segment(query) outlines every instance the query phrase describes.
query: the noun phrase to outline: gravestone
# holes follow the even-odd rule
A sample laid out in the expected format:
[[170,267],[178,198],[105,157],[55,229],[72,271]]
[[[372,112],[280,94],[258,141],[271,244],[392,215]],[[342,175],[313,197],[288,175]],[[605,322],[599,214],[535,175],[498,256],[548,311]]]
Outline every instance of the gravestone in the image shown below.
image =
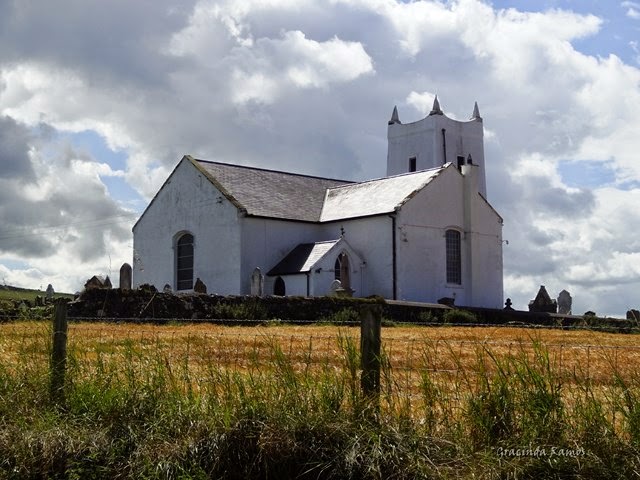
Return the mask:
[[507,298],[506,303],[505,301],[505,306],[503,310],[513,311],[514,310],[512,307],[512,302],[510,298]]
[[203,281],[198,277],[195,283],[193,288],[195,293],[207,294],[207,288]]
[[451,297],[443,297],[437,300],[437,302],[438,304],[447,306],[452,307],[454,307],[455,303],[455,298]]
[[120,289],[126,290],[130,290],[132,285],[132,267],[128,263],[124,263],[120,269],[120,276],[119,285]]
[[563,289],[559,294],[557,299],[558,313],[567,315],[571,315],[572,298],[569,292]]
[[330,296],[334,296],[338,295],[338,290],[343,290],[340,280],[335,279],[331,284],[329,288],[329,294]]
[[29,307],[24,301],[23,301],[19,303],[18,309],[22,315],[26,315],[28,313]]
[[543,313],[557,313],[557,302],[551,299],[544,285],[541,285],[539,290],[534,300],[530,301],[528,306],[530,312]]
[[46,298],[48,299],[52,299],[55,292],[51,284],[48,284],[48,286],[46,290]]
[[172,292],[172,287],[168,283],[164,285],[163,289],[163,293],[167,294],[171,294]]
[[264,290],[264,275],[262,275],[260,268],[256,267],[253,272],[251,276],[251,296],[263,296]]
[[99,275],[95,275],[86,282],[84,286],[85,290],[97,288],[108,288],[108,289],[112,288],[111,282],[108,276],[105,278]]
[[629,320],[640,321],[640,311],[636,309],[631,309],[626,312],[626,319]]

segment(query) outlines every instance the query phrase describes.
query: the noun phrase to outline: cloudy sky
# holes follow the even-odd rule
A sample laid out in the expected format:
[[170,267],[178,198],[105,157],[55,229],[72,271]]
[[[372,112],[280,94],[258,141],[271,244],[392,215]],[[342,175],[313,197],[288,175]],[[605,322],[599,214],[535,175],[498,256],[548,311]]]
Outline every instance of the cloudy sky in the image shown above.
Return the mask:
[[621,315],[640,302],[640,1],[584,0],[471,0],[403,2],[399,0],[82,0],[36,1],[0,0],[0,282],[38,289],[52,283],[57,291],[77,291],[91,274],[110,274],[116,281],[120,264],[133,258],[131,226],[182,155],[331,177],[361,179],[384,176],[386,163],[386,126],[395,104],[404,123],[424,117],[437,93],[444,111],[453,118],[468,119],[476,100],[484,119],[488,198],[504,218],[505,294],[522,310],[543,283],[553,297],[563,288],[574,296],[574,314],[594,309],[598,314]]

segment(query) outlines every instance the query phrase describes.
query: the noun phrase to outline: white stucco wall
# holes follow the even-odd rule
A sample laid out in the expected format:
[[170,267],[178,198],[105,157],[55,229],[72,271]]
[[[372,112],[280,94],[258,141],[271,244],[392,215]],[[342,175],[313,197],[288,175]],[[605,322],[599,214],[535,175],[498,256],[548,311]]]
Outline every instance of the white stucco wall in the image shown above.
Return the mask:
[[[307,296],[307,274],[296,274],[294,275],[284,275],[280,276],[285,283],[285,296]],[[270,277],[266,277],[269,279],[270,289],[265,293],[269,295],[273,294],[273,283],[277,277],[272,278]],[[265,289],[266,287],[266,283],[267,279],[265,279]]]
[[[254,268],[259,267],[264,275],[279,262],[296,246],[301,243],[308,243],[332,239],[323,237],[323,232],[318,224],[253,217],[244,217],[242,221],[241,245],[243,253],[241,265],[241,294],[250,294],[250,278]],[[273,294],[273,277],[265,277],[265,294]],[[305,293],[296,293],[296,295],[306,295],[306,279],[305,281]]]
[[[350,257],[358,257],[364,261],[351,261],[351,285],[356,296],[380,295],[386,298],[394,298],[393,247],[393,216],[396,222],[396,290],[398,299],[433,302],[442,297],[456,297],[456,305],[502,308],[502,227],[499,216],[478,193],[483,177],[481,166],[465,166],[463,176],[454,165],[447,168],[426,187],[419,191],[396,213],[319,224],[243,216],[239,210],[219,192],[198,167],[183,158],[134,228],[133,286],[149,283],[160,289],[167,283],[176,289],[175,254],[175,238],[182,232],[194,234],[194,280],[198,277],[207,285],[209,293],[230,294],[250,294],[250,275],[257,266],[265,274],[299,244],[336,239],[342,235],[352,250]],[[445,231],[450,228],[462,232],[462,285],[447,285],[446,280],[446,254]],[[326,295],[334,277],[333,267],[339,251],[331,251],[309,275],[309,294]],[[307,275],[284,276],[287,295],[307,295]],[[273,294],[274,277],[265,277],[265,294]]]
[[[250,294],[250,276],[257,266],[265,274],[286,256],[298,244],[338,239],[341,235],[340,226],[285,221],[281,220],[255,217],[242,218],[242,256],[241,294]],[[321,269],[320,273],[310,272],[309,293],[314,296],[326,295],[335,277],[334,268],[335,261],[342,248],[330,252],[316,267]],[[359,260],[350,263],[351,271],[351,286],[356,297],[366,295],[363,285],[366,268],[362,268]],[[287,288],[287,295],[307,295],[306,275],[282,276]],[[273,294],[275,277],[265,276],[265,294]],[[362,232],[358,237],[365,238],[366,227],[363,228],[363,220],[357,220],[358,230]],[[359,251],[346,247],[345,249],[351,258],[359,258]],[[342,222],[346,225],[350,222]]]
[[361,292],[357,296],[381,295],[386,298],[393,298],[392,243],[392,220],[386,215],[377,216],[329,223],[323,225],[324,236],[330,238],[339,238],[341,233],[341,226],[344,230],[344,238],[366,264],[360,268],[358,274],[361,278]]
[[465,166],[463,170],[465,183],[467,183],[465,203],[466,209],[465,228],[466,232],[468,261],[471,267],[468,272],[468,281],[472,288],[468,295],[469,305],[490,308],[503,308],[503,302],[502,223],[501,218],[486,201],[483,197],[476,193],[474,186],[475,178],[478,174],[477,167]]
[[148,283],[161,290],[168,283],[176,290],[175,255],[175,237],[181,232],[190,232],[194,237],[194,280],[199,277],[206,285],[209,293],[238,294],[240,287],[240,221],[238,211],[191,162],[183,158],[134,227],[133,287]]
[[[429,186],[419,192],[403,206],[398,215],[397,228],[398,299],[417,301],[435,302],[441,297],[455,297],[458,304],[466,304],[465,285],[447,285],[446,280],[446,252],[445,233],[447,229],[463,230],[462,188],[463,179],[454,168],[448,168],[441,173]],[[462,247],[462,274],[464,279],[466,268],[465,251]],[[461,239],[464,244],[464,234]]]
[[[403,206],[398,215],[397,260],[398,284],[398,299],[433,302],[443,297],[454,297],[458,305],[500,308],[502,300],[501,224],[499,217],[478,193],[474,185],[466,185],[472,192],[465,198],[465,177],[453,166],[444,171],[426,188],[419,192]],[[446,280],[446,245],[445,234],[448,229],[459,230],[461,235],[462,285],[448,284]],[[465,208],[465,199],[469,200]]]

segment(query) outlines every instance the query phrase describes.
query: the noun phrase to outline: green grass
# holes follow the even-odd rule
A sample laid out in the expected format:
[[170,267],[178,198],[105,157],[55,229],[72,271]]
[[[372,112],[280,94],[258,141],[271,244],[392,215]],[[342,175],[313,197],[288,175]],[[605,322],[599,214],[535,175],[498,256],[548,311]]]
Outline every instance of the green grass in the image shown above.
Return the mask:
[[[313,362],[311,351],[293,356],[276,342],[269,343],[268,358],[258,351],[246,355],[241,368],[226,368],[205,354],[211,345],[195,339],[185,348],[168,352],[149,342],[128,341],[108,348],[80,350],[70,337],[65,405],[53,405],[48,396],[48,365],[51,329],[42,323],[40,329],[22,338],[16,336],[11,348],[19,353],[0,365],[0,478],[228,478],[381,479],[452,478],[631,478],[640,468],[640,377],[624,378],[611,366],[614,383],[604,392],[577,371],[570,380],[557,375],[546,348],[534,341],[533,351],[515,348],[508,356],[498,356],[486,345],[478,345],[474,359],[464,364],[456,351],[424,341],[422,363],[413,367],[419,375],[417,390],[408,387],[409,378],[383,354],[382,392],[378,409],[360,394],[359,341],[342,331],[336,338],[335,351],[341,362]],[[459,366],[444,379],[432,368],[437,347],[440,355],[450,355]],[[193,358],[206,359],[195,368]]]
[[[0,285],[0,300],[25,300],[34,301],[37,296],[46,297],[46,291],[31,289],[17,288],[19,287],[4,286]],[[54,298],[66,298],[73,299],[73,294],[55,292]]]

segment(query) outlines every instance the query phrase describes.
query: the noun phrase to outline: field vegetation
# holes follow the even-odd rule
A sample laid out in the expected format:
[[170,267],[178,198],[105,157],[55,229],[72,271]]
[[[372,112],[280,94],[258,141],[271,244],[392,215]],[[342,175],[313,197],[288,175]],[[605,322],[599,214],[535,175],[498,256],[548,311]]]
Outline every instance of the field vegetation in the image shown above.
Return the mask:
[[539,329],[392,326],[383,329],[382,387],[379,402],[362,396],[359,383],[359,329],[332,325],[290,326],[275,322],[249,327],[178,323],[167,325],[96,323],[71,323],[69,330],[67,379],[64,404],[56,405],[49,400],[49,364],[51,329],[48,323],[24,321],[0,324],[0,476],[11,478],[407,478],[631,478],[640,470],[640,378],[637,373],[640,343],[635,335]]
[[[46,297],[46,292],[41,290],[18,288],[19,287],[6,286],[0,285],[0,300],[23,300],[34,301],[37,296]],[[53,298],[67,298],[72,299],[74,295],[65,293],[55,293]]]

